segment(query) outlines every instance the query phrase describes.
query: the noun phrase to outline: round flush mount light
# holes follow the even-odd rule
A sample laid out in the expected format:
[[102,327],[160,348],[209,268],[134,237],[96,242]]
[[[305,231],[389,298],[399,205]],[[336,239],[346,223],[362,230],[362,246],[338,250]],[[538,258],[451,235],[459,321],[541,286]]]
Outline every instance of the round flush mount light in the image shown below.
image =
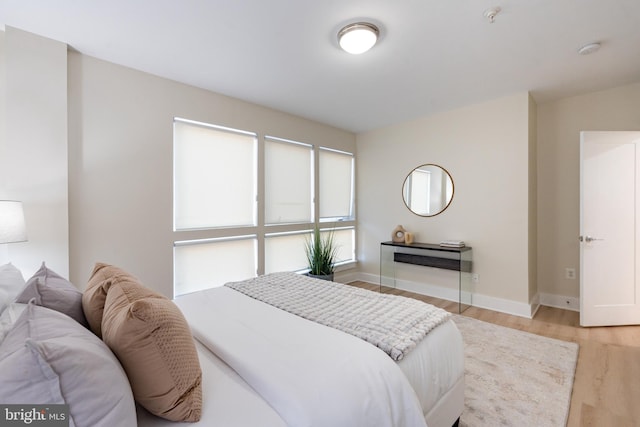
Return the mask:
[[375,44],[379,35],[379,30],[374,24],[363,22],[358,22],[343,27],[338,33],[338,42],[342,49],[351,54],[360,54],[365,52],[372,48]]
[[585,45],[578,49],[578,53],[582,55],[587,55],[592,53],[600,49],[601,45],[600,43],[596,42],[592,43],[590,43]]

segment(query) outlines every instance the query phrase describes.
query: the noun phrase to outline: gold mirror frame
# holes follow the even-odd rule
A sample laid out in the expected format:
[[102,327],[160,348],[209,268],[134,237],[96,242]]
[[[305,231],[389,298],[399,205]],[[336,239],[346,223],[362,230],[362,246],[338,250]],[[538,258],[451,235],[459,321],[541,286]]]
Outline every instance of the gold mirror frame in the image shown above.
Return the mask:
[[428,217],[432,217],[438,215],[448,208],[453,199],[455,187],[450,173],[444,168],[436,164],[423,164],[413,169],[405,178],[402,189],[402,197],[406,207],[413,213],[419,216]]

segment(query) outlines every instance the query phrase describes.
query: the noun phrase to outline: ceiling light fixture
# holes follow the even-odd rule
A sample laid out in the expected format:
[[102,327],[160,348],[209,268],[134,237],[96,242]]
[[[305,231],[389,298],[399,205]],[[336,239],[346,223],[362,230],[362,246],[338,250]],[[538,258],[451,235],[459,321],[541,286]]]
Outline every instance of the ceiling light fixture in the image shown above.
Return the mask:
[[374,24],[363,22],[348,24],[338,32],[338,42],[342,49],[351,54],[360,54],[365,52],[372,48],[375,44],[379,35],[379,30]]
[[590,43],[585,45],[578,49],[578,53],[582,55],[587,55],[596,51],[601,47],[601,44],[597,42],[593,42],[595,43]]

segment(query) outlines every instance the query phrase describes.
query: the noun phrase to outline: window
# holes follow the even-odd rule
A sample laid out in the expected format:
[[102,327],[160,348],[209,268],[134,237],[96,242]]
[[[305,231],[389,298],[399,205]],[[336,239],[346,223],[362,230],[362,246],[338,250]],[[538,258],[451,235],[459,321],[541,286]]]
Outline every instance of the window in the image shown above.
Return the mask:
[[354,219],[354,159],[352,154],[325,148],[321,148],[319,154],[319,170],[320,221],[332,221]]
[[255,133],[180,119],[174,119],[174,295],[179,295],[266,273],[281,271],[303,271],[306,267],[305,240],[311,237],[311,230],[321,222],[323,233],[332,230],[339,247],[337,263],[345,263],[355,261],[354,164],[353,154],[271,136],[260,137]]
[[218,286],[231,281],[238,281],[254,276],[256,271],[256,253],[257,241],[256,236],[243,236],[233,239],[207,239],[196,241],[190,241],[174,242],[174,295],[180,295]]
[[304,270],[307,265],[307,261],[305,251],[305,241],[311,237],[311,233],[306,231],[302,232],[297,232],[274,234],[268,234],[265,238],[265,274],[281,271],[295,271]]
[[265,224],[308,223],[313,220],[312,210],[313,176],[313,147],[309,145],[270,137],[265,137]]
[[336,264],[338,264],[355,260],[355,227],[346,227],[342,228],[337,228],[333,230],[334,235],[333,236],[335,242],[338,249],[336,259]]
[[[303,270],[307,267],[307,262],[305,250],[305,243],[307,239],[311,239],[313,235],[311,231],[298,232],[275,234],[268,234],[265,239],[265,273],[269,273],[281,271],[298,271]],[[326,229],[321,229],[321,235],[324,240],[326,233],[333,232],[333,239],[337,247],[336,264],[351,262],[355,260],[355,227],[346,227]]]
[[255,134],[244,132],[183,120],[174,120],[174,230],[256,225],[257,139]]

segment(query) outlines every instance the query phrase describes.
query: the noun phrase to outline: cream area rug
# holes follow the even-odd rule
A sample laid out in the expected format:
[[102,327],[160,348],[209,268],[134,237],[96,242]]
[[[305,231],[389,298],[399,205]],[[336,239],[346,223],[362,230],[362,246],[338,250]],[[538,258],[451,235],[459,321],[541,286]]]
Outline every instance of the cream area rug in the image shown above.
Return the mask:
[[566,426],[579,347],[574,343],[557,340],[503,327],[454,314],[454,321],[461,332],[465,343],[465,408],[460,421],[460,426],[470,427],[519,426],[534,426],[539,427]]

